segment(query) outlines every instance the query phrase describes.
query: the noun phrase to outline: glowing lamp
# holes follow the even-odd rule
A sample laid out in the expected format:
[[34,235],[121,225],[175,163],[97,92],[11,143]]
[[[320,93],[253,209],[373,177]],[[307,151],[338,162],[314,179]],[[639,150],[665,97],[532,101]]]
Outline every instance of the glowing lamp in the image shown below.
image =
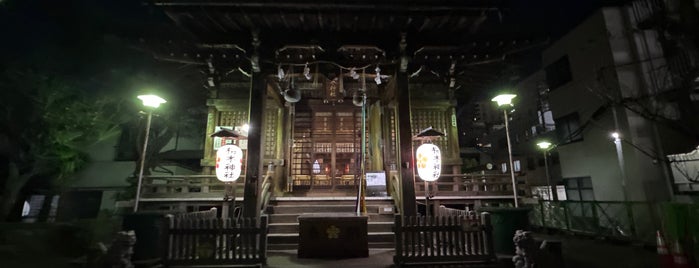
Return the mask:
[[157,108],[161,105],[160,104],[166,103],[166,100],[158,96],[154,95],[139,95],[138,98],[142,101],[144,106],[148,107]]
[[416,163],[418,174],[421,179],[425,181],[436,181],[440,177],[441,171],[441,152],[439,148],[434,144],[426,143],[419,146],[416,152]]
[[239,178],[242,170],[242,163],[243,153],[240,147],[233,145],[226,145],[219,148],[217,152],[216,164],[215,167],[217,179],[223,182],[233,182]]
[[546,141],[542,141],[538,143],[537,142],[537,146],[542,149],[544,149],[544,150],[549,148],[552,144],[550,142]]
[[512,99],[513,99],[517,96],[514,94],[502,94],[493,98],[492,101],[496,102],[498,106],[509,105],[513,104],[512,103]]

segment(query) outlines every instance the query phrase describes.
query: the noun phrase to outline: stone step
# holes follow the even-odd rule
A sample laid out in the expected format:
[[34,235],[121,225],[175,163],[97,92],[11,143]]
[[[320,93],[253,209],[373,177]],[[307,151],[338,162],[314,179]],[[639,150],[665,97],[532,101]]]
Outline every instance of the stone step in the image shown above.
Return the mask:
[[[297,231],[297,233],[268,233],[268,244],[298,244],[298,240],[299,236]],[[394,239],[394,232],[369,232],[367,238],[369,243],[393,243]]]
[[[299,223],[270,223],[269,226],[269,233],[299,233]],[[386,222],[368,222],[368,232],[391,232],[393,227],[394,222],[390,221]]]
[[[311,198],[297,199],[278,199],[269,200],[269,205],[273,206],[276,205],[285,205],[289,204],[298,205],[353,205],[357,202],[354,198],[350,199],[328,198]],[[367,205],[386,205],[393,206],[393,200],[389,199],[376,199],[374,200],[366,200]]]
[[[297,213],[291,214],[269,214],[269,224],[276,223],[298,223],[297,218],[303,214]],[[387,221],[394,222],[394,214],[368,214],[368,222],[389,222]]]
[[[313,213],[328,213],[332,212],[334,213],[343,212],[350,213],[355,212],[355,206],[352,204],[342,204],[338,205],[324,204],[309,205],[287,204],[282,205],[278,205],[272,206],[267,211],[271,214],[290,214]],[[367,207],[367,213],[379,213],[379,211],[392,213],[392,205],[378,205],[368,204]]]
[[[288,243],[286,244],[268,244],[267,249],[270,250],[298,250],[298,244],[296,243]],[[394,249],[396,245],[392,242],[369,242],[367,246],[371,249]]]

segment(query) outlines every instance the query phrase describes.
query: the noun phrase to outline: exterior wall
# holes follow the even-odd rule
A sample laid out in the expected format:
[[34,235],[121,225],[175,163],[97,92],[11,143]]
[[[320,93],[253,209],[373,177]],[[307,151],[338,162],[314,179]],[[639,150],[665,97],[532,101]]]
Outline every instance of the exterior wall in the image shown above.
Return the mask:
[[[516,153],[514,158],[521,160],[521,176],[529,187],[540,186],[547,186],[548,184],[544,162],[544,153],[536,144],[541,141],[545,140],[555,144],[555,130],[547,132],[545,127],[540,122],[539,115],[540,103],[539,90],[545,86],[545,73],[541,70],[534,73],[520,82],[516,87],[517,98],[515,100],[515,111],[512,122],[510,124],[510,132],[513,137],[513,153]],[[557,184],[560,181],[561,175],[560,165],[556,164],[552,156],[548,156],[549,175],[553,184]],[[557,149],[553,149],[548,153],[555,153]]]
[[563,178],[591,177],[595,200],[623,200],[623,190],[615,146],[610,136],[610,132],[619,131],[625,141],[622,146],[627,177],[627,191],[629,200],[667,200],[667,186],[663,171],[663,166],[655,164],[652,159],[628,144],[630,143],[654,152],[657,148],[653,141],[653,127],[650,122],[621,108],[605,108],[612,99],[618,100],[620,96],[629,96],[647,88],[647,66],[639,64],[649,57],[658,57],[659,50],[657,46],[649,46],[651,53],[639,53],[637,46],[643,37],[650,43],[655,42],[651,35],[643,36],[631,30],[625,8],[606,8],[596,12],[577,27],[555,43],[542,54],[543,65],[547,66],[564,56],[568,56],[572,78],[570,82],[552,90],[550,98],[551,107],[556,118],[578,112],[580,125],[585,127],[582,133],[583,140],[562,145],[558,147]]
[[[91,190],[102,191],[102,198],[100,210],[115,210],[116,195],[130,185],[126,179],[132,176],[134,171],[137,167],[135,161],[115,161],[114,159],[116,154],[115,149],[119,139],[119,135],[114,135],[113,137],[97,143],[87,150],[90,156],[90,162],[85,168],[76,174],[70,188],[76,191]],[[201,141],[185,138],[179,138],[176,149],[174,139],[167,144],[162,151],[177,149],[182,150],[200,149],[201,145]],[[164,166],[178,175],[186,175],[193,174],[193,171],[177,166]]]

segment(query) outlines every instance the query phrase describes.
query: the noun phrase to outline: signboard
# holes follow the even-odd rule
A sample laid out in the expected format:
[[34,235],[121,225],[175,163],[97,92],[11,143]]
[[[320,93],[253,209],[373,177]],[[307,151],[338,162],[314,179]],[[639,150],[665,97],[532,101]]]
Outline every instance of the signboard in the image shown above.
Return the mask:
[[386,186],[386,177],[385,172],[380,171],[382,172],[367,172],[366,176],[366,180],[367,186]]
[[243,153],[239,146],[233,145],[226,145],[219,148],[217,152],[216,163],[216,175],[219,180],[225,182],[232,182],[238,179],[241,173],[242,169],[242,163]]
[[429,181],[436,181],[441,174],[441,152],[439,148],[434,144],[426,143],[419,146],[416,152],[416,165],[418,174],[422,180]]
[[386,183],[386,173],[382,171],[370,171],[366,173],[366,188],[367,196],[387,196]]

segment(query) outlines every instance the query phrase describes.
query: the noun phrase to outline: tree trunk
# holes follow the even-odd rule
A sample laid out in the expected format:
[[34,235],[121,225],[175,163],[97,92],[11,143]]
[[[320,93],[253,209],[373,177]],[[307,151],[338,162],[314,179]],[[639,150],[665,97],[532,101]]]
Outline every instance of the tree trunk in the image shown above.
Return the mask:
[[6,221],[12,210],[15,206],[21,190],[24,186],[31,176],[31,174],[25,174],[19,175],[19,169],[15,162],[10,161],[8,164],[8,175],[2,195],[0,199],[0,222]]

